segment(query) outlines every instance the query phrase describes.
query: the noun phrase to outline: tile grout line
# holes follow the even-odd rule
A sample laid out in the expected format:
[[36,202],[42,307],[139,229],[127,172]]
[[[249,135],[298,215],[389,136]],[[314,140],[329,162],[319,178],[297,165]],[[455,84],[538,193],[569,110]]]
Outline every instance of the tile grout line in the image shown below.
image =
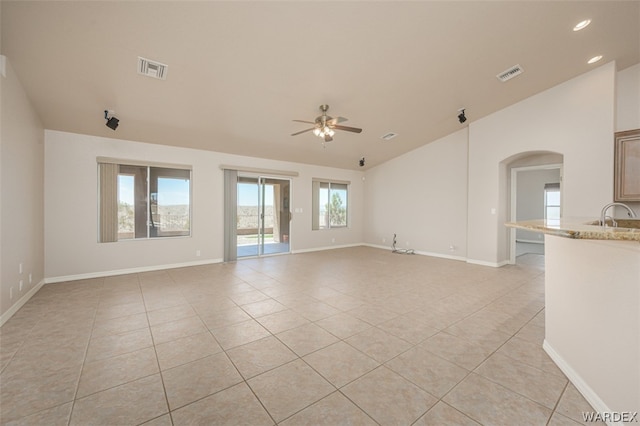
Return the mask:
[[[74,411],[76,403],[79,390],[79,386],[81,382],[85,365],[87,362],[86,360],[91,342],[91,339],[95,325],[99,305],[102,298],[102,290],[100,296],[97,301],[92,322],[91,332],[89,334],[86,345],[82,364],[76,385],[71,407],[67,424],[67,426],[70,426]],[[104,278],[102,278],[101,286],[104,290]]]
[[[156,417],[160,417],[167,414],[169,415],[169,419],[172,425],[174,424],[170,406],[166,387],[164,379],[163,371],[160,365],[157,349],[154,336],[151,329],[151,324],[149,320],[149,311],[147,308],[147,304],[144,292],[140,283],[140,279],[139,274],[136,274],[142,297],[145,308],[145,312],[149,331],[158,369],[158,371],[161,381],[167,409],[167,413],[164,413]],[[175,281],[169,273],[171,279],[175,285]],[[149,421],[153,419],[146,419],[143,424]]]

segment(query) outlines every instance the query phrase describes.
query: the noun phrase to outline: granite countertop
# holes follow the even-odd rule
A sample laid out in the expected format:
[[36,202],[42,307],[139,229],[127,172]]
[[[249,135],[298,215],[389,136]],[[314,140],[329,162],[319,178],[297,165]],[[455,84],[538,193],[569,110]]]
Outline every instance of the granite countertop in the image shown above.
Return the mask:
[[[626,227],[622,226],[614,227],[609,226],[605,227],[598,225],[598,219],[590,218],[563,218],[559,220],[536,220],[522,221],[506,223],[505,226],[513,228],[518,228],[541,233],[576,239],[605,240],[632,241],[636,241],[640,242],[640,229],[633,227]],[[621,219],[616,219],[622,225],[629,225],[634,224],[640,227],[640,219],[633,220]]]

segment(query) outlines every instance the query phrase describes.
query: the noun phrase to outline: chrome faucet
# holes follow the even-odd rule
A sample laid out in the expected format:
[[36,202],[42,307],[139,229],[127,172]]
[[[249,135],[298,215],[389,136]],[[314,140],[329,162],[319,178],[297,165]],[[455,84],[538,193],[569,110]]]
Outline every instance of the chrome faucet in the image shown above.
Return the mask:
[[[605,222],[608,218],[611,222],[611,226],[615,227],[619,226],[618,225],[617,221],[611,216],[608,215],[604,216],[604,218]],[[600,221],[601,225],[603,223],[602,220]]]
[[[606,226],[606,213],[609,208],[613,206],[617,206],[624,207],[628,212],[628,216],[632,218],[636,218],[637,217],[635,212],[627,205],[623,203],[615,202],[614,203],[610,203],[604,206],[601,212],[600,221],[600,225],[602,226]],[[613,216],[611,218],[614,223]]]

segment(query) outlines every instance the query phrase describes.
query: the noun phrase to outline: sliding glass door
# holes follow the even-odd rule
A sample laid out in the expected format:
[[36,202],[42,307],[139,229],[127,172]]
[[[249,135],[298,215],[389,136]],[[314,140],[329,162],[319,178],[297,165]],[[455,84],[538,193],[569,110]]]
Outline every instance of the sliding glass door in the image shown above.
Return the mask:
[[237,224],[236,228],[237,248],[237,258],[290,252],[290,215],[289,211],[290,189],[290,180],[284,179],[239,175],[237,181]]

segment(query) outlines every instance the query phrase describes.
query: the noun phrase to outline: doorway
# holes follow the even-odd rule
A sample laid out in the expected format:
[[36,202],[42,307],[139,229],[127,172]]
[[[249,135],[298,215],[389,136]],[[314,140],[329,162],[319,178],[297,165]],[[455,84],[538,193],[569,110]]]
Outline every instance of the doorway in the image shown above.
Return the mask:
[[[561,216],[561,198],[562,164],[550,164],[546,165],[540,165],[511,168],[511,195],[510,222],[543,219],[547,221],[559,220]],[[510,232],[510,264],[517,264],[519,256],[528,255],[544,255],[544,239],[541,233],[512,228]]]
[[237,182],[237,214],[236,235],[237,257],[253,257],[265,255],[290,253],[290,214],[289,210],[290,200],[290,180],[260,176],[238,175]]

